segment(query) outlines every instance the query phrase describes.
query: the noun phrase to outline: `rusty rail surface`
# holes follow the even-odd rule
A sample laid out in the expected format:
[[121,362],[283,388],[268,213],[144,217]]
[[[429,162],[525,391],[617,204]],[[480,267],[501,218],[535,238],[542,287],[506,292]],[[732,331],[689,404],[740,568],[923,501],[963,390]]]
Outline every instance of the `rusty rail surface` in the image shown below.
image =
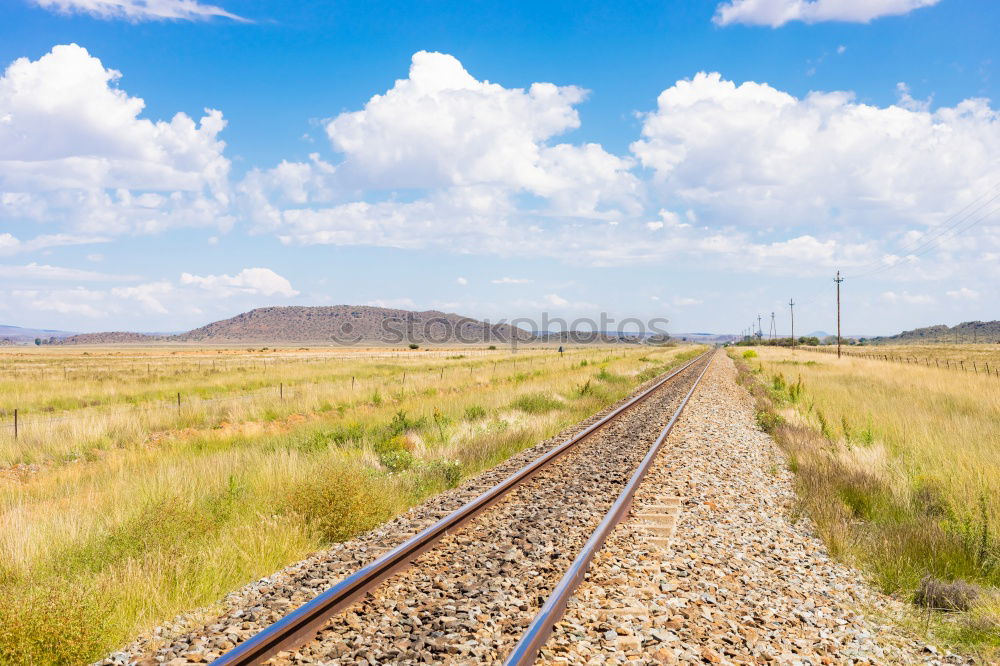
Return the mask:
[[547,641],[558,621],[562,618],[569,600],[585,576],[592,560],[612,531],[628,514],[635,493],[655,459],[659,451],[711,363],[711,359],[697,378],[668,423],[663,429],[615,502],[609,510],[535,617],[512,652],[505,661],[505,666],[528,666],[535,663],[539,652]]
[[670,380],[713,353],[709,350],[675,369],[642,392],[472,500],[411,538],[227,652],[212,662],[212,666],[230,666],[260,664],[281,651],[299,648],[313,638],[332,616],[354,603],[394,574],[409,568],[420,555],[434,547],[441,538],[468,521],[557,458],[631,408],[644,401]]

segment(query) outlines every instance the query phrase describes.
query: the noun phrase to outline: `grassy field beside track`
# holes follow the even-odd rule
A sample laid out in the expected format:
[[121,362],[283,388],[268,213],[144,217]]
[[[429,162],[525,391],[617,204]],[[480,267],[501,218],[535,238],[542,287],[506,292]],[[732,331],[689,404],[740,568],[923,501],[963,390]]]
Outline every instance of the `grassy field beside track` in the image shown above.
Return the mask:
[[[860,566],[882,590],[916,602],[914,608],[947,608],[956,612],[920,611],[918,626],[946,642],[979,652],[988,659],[1000,658],[1000,381],[995,376],[874,360],[771,347],[739,348],[729,350],[742,366],[741,378],[755,396],[760,424],[786,451],[795,474],[801,508],[811,516],[832,552]],[[1000,361],[1000,355],[971,345],[950,349],[938,345],[910,352],[910,356],[935,353],[939,357]]]
[[[520,351],[440,350],[368,357],[365,352],[242,351],[93,349],[83,350],[0,350],[2,423],[9,423],[12,409],[18,405],[24,424],[16,441],[10,428],[0,430],[0,663],[81,663],[100,657],[142,631],[183,611],[211,604],[240,585],[274,571],[334,541],[349,538],[626,396],[636,385],[697,354],[704,348],[607,347],[572,348],[563,356],[551,348]],[[179,410],[172,399],[178,391],[185,397]]]

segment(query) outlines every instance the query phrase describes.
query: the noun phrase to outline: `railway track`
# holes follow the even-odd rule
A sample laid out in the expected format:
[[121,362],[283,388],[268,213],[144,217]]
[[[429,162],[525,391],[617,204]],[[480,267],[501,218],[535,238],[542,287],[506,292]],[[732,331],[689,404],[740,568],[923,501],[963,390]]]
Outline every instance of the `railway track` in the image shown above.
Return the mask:
[[512,664],[532,664],[604,539],[627,514],[631,498],[712,359],[713,352],[707,352],[662,377],[640,393],[476,497],[214,660],[217,666],[266,663],[322,663],[340,660],[355,663],[501,662]]

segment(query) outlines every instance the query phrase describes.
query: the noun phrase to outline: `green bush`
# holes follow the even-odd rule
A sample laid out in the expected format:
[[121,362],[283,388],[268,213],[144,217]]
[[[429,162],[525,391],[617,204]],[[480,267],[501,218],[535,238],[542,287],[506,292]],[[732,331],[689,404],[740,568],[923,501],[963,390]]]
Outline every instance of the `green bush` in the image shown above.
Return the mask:
[[316,432],[299,443],[296,448],[309,452],[323,450],[332,445],[342,447],[347,444],[360,442],[365,437],[365,429],[363,425],[354,422],[339,424],[329,429]]
[[756,420],[759,427],[766,433],[773,434],[777,427],[784,423],[784,419],[778,414],[770,411],[762,410],[756,411]]
[[602,370],[597,377],[600,381],[611,384],[625,384],[630,381],[630,377],[624,375],[614,374],[602,369]]
[[287,502],[289,510],[300,515],[317,535],[326,542],[344,541],[387,520],[391,514],[391,508],[387,501],[388,493],[375,479],[361,469],[351,467],[340,461],[334,461],[317,470],[311,476],[296,484],[290,489]]
[[754,350],[747,350],[743,352],[742,357],[745,359],[757,358],[758,356],[757,352]]
[[487,413],[486,409],[478,405],[474,405],[466,408],[464,415],[465,420],[472,421],[480,420],[486,417]]
[[543,413],[562,408],[562,403],[543,393],[531,393],[520,396],[510,404],[510,407],[531,414]]
[[427,473],[430,477],[439,479],[447,488],[452,488],[458,485],[461,480],[462,474],[461,464],[457,461],[453,460],[435,460],[428,463],[425,467]]
[[414,461],[414,456],[408,451],[401,448],[397,448],[380,453],[379,458],[380,464],[388,471],[392,473],[397,473],[412,468]]

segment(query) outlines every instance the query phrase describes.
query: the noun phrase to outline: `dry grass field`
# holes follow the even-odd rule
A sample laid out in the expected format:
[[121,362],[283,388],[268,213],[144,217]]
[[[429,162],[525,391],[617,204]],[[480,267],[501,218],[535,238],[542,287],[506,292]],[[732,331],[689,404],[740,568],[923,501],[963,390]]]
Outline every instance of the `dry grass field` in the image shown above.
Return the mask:
[[[144,629],[185,610],[211,604],[234,588],[301,558],[331,542],[346,539],[579,420],[628,394],[634,386],[697,354],[700,348],[572,348],[563,356],[551,348],[511,352],[480,349],[425,351],[273,349],[0,349],[0,623],[0,663],[79,663],[98,658]],[[18,409],[18,437],[12,427],[13,409]]]
[[[1000,385],[999,377],[925,364],[905,364],[801,350],[761,347],[751,350],[733,348],[732,355],[744,363],[743,379],[756,396],[759,422],[787,450],[797,480],[802,509],[810,515],[833,551],[864,569],[882,590],[908,598],[922,609],[919,624],[943,639],[978,651],[990,660],[1000,656]],[[921,347],[854,349],[850,352],[893,353],[919,358],[955,359],[1000,365],[1000,346]]]

